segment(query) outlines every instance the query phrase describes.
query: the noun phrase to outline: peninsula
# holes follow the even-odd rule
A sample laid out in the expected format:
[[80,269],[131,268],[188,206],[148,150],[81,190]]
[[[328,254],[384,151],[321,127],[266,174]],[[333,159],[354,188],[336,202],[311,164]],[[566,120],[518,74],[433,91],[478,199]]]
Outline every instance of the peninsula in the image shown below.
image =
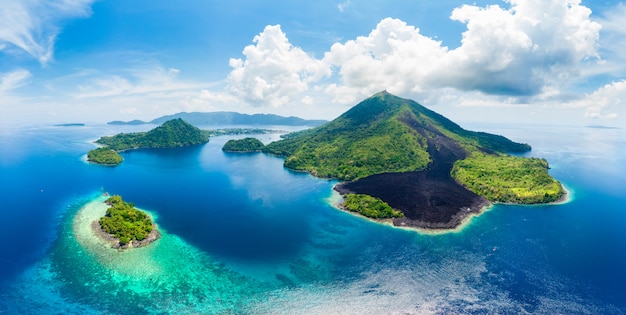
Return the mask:
[[119,248],[140,247],[145,246],[159,239],[160,234],[156,226],[152,221],[148,214],[135,208],[133,204],[123,201],[121,196],[117,195],[108,198],[105,202],[109,207],[106,212],[106,215],[97,220],[92,223],[92,227],[97,234],[111,243],[113,248]]
[[[455,229],[468,215],[479,213],[491,202],[500,202],[530,204],[558,201],[565,194],[561,184],[548,174],[548,162],[542,159],[533,159],[511,156],[506,153],[522,153],[532,150],[528,144],[516,143],[502,136],[466,130],[443,116],[432,111],[412,100],[403,99],[383,91],[363,101],[333,121],[316,128],[288,134],[281,140],[268,144],[262,151],[285,157],[284,166],[294,170],[310,172],[314,176],[343,180],[335,189],[345,198],[344,209],[363,208],[363,195],[376,198],[372,204],[379,209],[386,209],[385,204],[403,215],[389,211],[383,216],[392,220],[394,225],[431,229]],[[368,217],[380,219],[379,212]],[[358,211],[367,216],[368,211]]]

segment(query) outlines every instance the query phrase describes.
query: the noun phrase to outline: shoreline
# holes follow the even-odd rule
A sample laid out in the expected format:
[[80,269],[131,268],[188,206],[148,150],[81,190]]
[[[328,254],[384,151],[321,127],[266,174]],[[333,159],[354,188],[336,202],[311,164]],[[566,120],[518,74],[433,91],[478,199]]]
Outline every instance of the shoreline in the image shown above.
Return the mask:
[[[75,235],[82,237],[90,236],[91,242],[96,241],[106,248],[120,250],[132,248],[143,248],[153,243],[161,238],[161,233],[154,221],[154,216],[143,210],[153,221],[153,229],[144,240],[138,241],[134,240],[124,246],[120,246],[119,239],[101,229],[99,219],[106,214],[106,210],[110,207],[105,202],[107,196],[101,195],[93,199],[83,206],[76,214],[74,219],[73,228]],[[80,239],[78,243],[83,243]]]
[[140,241],[134,240],[127,244],[122,246],[119,242],[119,239],[112,235],[104,231],[101,227],[98,220],[94,220],[91,224],[91,228],[96,236],[107,242],[111,245],[111,248],[117,249],[121,249],[138,248],[147,246],[161,238],[161,235],[158,229],[156,224],[152,224],[152,229],[146,238]]
[[464,211],[460,210],[449,222],[443,223],[435,223],[406,219],[405,217],[401,218],[395,218],[376,219],[367,217],[359,213],[347,210],[342,206],[343,202],[343,195],[334,188],[343,182],[337,182],[331,189],[331,195],[325,201],[332,207],[338,210],[351,215],[368,221],[398,229],[415,232],[425,235],[441,235],[461,232],[470,225],[474,218],[478,217],[485,213],[490,211],[497,205],[523,206],[534,207],[566,204],[574,200],[574,196],[573,191],[561,183],[564,193],[557,201],[547,203],[529,204],[502,203],[486,201],[486,203],[482,204],[478,211]]

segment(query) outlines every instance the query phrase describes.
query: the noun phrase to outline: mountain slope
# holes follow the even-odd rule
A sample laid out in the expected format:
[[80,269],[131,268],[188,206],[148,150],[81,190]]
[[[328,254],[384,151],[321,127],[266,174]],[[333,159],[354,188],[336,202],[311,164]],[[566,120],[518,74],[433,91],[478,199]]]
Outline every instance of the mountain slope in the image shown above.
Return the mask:
[[461,148],[455,147],[457,159],[465,157],[466,153],[476,150],[487,152],[522,152],[530,150],[530,146],[514,142],[501,136],[478,132],[467,131],[451,121],[413,101],[400,98],[383,91],[363,101],[336,119],[322,126],[290,135],[283,140],[269,144],[264,151],[286,157],[285,166],[296,170],[309,171],[316,176],[352,180],[380,173],[423,170],[432,160],[428,150],[429,145],[439,146],[443,143],[457,143]]

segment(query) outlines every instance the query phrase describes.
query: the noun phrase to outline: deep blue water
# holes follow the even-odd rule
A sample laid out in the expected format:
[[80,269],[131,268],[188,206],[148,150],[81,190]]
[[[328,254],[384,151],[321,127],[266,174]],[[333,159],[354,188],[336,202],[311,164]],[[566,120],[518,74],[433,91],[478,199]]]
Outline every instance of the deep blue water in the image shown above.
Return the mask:
[[[334,183],[283,169],[282,159],[261,154],[225,154],[219,149],[230,137],[216,137],[204,146],[160,150],[140,150],[123,153],[125,160],[119,167],[92,166],[81,159],[93,147],[92,140],[104,135],[150,128],[146,126],[35,127],[0,131],[0,313],[123,313],[136,312],[193,313],[513,313],[597,313],[620,314],[626,312],[626,136],[625,130],[572,127],[475,125],[468,128],[502,134],[534,146],[530,155],[547,158],[552,167],[551,173],[572,191],[573,200],[567,204],[539,206],[497,206],[472,221],[462,232],[439,235],[426,235],[373,223],[336,210],[327,204]],[[164,274],[151,276],[127,274],[78,245],[72,230],[73,219],[83,206],[104,192],[119,195],[154,214],[165,235],[154,255],[136,258],[157,261]],[[262,135],[263,142],[277,139],[277,135]],[[157,290],[152,288],[156,282],[171,284]],[[192,269],[176,274],[183,264]]]

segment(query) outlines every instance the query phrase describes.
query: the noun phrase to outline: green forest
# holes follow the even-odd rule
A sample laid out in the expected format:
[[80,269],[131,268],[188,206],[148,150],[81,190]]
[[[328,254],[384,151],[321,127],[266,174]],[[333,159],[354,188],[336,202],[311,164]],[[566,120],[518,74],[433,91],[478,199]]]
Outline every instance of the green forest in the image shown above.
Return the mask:
[[451,174],[457,181],[475,193],[495,202],[531,204],[553,202],[558,200],[563,196],[564,192],[560,183],[549,175],[548,171],[549,167],[548,163],[545,159],[508,156],[499,156],[483,154],[475,152],[469,158],[455,162]]
[[222,148],[223,151],[230,152],[260,152],[265,146],[261,141],[255,138],[249,137],[244,139],[234,140],[228,140]]
[[88,161],[99,164],[106,165],[117,165],[121,163],[123,159],[117,152],[111,149],[107,148],[98,148],[89,151],[87,155]]
[[133,204],[123,201],[121,196],[117,195],[108,198],[105,203],[110,206],[107,210],[105,216],[101,217],[99,221],[100,225],[103,230],[119,239],[120,245],[125,245],[135,240],[140,241],[146,238],[153,228],[152,220],[145,212],[135,209]]
[[209,135],[207,131],[204,131],[178,118],[166,122],[152,130],[147,132],[123,133],[112,136],[102,137],[95,142],[104,145],[111,149],[117,151],[121,151],[140,148],[169,148],[194,145],[209,142]]
[[367,217],[377,219],[403,217],[403,213],[394,209],[382,200],[365,194],[346,194],[344,197],[344,202],[343,206],[346,210],[359,213],[360,214]]

